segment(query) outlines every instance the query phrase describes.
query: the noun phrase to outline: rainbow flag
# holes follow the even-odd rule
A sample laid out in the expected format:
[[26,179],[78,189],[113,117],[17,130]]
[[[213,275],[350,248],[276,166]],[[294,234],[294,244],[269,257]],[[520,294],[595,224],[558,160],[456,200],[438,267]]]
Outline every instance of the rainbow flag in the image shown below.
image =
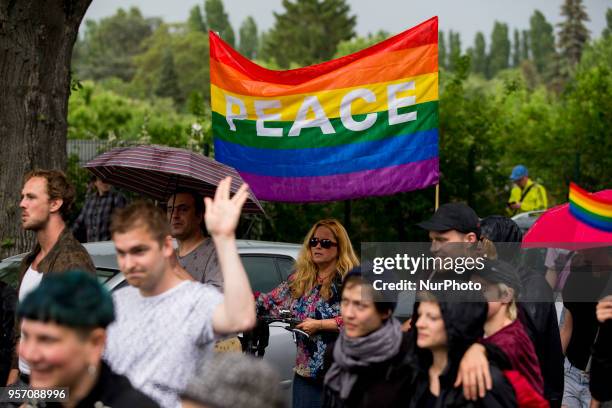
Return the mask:
[[608,200],[596,197],[592,194],[581,188],[574,183],[570,183],[569,201],[570,207],[570,213],[578,219],[592,227],[603,231],[612,232],[612,200]]
[[215,139],[215,159],[235,168],[261,200],[292,202],[317,202],[386,195],[428,187],[437,183],[439,177],[438,122],[438,18],[434,17],[413,28],[357,53],[309,67],[285,71],[268,70],[244,58],[214,33],[210,33],[210,67],[213,135]]

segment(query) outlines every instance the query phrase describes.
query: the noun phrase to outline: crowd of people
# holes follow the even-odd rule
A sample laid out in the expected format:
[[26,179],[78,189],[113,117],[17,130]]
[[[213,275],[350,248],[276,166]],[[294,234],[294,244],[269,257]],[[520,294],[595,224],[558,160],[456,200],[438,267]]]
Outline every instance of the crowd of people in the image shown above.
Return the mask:
[[[36,246],[22,261],[17,292],[2,284],[0,355],[5,363],[0,369],[0,383],[16,389],[65,387],[69,392],[65,407],[284,407],[278,374],[263,360],[242,354],[212,352],[216,342],[257,327],[259,317],[278,316],[289,311],[302,335],[295,335],[297,348],[292,391],[292,407],[597,407],[612,399],[612,305],[610,248],[583,249],[564,258],[568,271],[551,276],[527,266],[506,244],[520,245],[522,232],[509,218],[498,216],[481,218],[462,202],[442,205],[431,218],[417,224],[429,234],[432,254],[437,257],[485,256],[484,269],[458,275],[444,269],[422,271],[424,280],[456,279],[479,283],[484,290],[458,293],[431,290],[418,292],[412,299],[412,315],[402,323],[395,315],[399,294],[376,291],[367,275],[371,265],[361,264],[345,228],[334,218],[316,221],[305,236],[291,276],[269,293],[253,293],[236,247],[235,229],[248,194],[246,184],[231,196],[229,178],[220,182],[214,197],[204,197],[189,189],[169,193],[164,212],[153,204],[141,200],[130,204],[100,180],[95,180],[97,192],[70,229],[66,223],[76,193],[63,173],[55,170],[36,170],[25,175],[20,206],[22,227],[36,234]],[[96,279],[92,258],[74,236],[82,227],[94,229],[85,233],[87,239],[110,238],[114,242],[118,264],[129,285],[110,294]],[[528,179],[526,169],[517,166],[512,177],[520,188],[513,210],[528,208],[529,196],[544,191]],[[554,289],[563,293],[563,307],[559,317],[554,302]]]

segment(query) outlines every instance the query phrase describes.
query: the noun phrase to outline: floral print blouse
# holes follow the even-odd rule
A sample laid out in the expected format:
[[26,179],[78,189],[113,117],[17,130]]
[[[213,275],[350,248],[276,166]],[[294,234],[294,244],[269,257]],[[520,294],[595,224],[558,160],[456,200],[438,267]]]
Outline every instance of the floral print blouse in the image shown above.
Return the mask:
[[[291,311],[293,317],[303,321],[309,318],[320,320],[325,319],[335,319],[338,325],[343,324],[340,315],[340,283],[338,279],[331,284],[332,295],[328,301],[324,300],[320,293],[322,285],[317,285],[298,299],[292,298],[289,283],[293,279],[293,275],[285,282],[284,282],[267,294],[260,294],[256,301],[258,315],[266,314],[275,317],[279,317],[279,311],[283,309]],[[323,362],[326,349],[328,345],[336,339],[338,333],[330,331],[319,331],[308,338],[297,334],[297,350],[295,371],[299,376],[322,380],[323,374]]]

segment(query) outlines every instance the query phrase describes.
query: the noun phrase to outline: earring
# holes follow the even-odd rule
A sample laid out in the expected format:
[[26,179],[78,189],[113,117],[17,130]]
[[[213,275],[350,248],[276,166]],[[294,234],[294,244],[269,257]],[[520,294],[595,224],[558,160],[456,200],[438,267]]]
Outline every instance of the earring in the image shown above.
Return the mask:
[[94,364],[90,364],[89,366],[88,364],[87,370],[89,375],[93,376],[95,375],[97,370],[95,365]]

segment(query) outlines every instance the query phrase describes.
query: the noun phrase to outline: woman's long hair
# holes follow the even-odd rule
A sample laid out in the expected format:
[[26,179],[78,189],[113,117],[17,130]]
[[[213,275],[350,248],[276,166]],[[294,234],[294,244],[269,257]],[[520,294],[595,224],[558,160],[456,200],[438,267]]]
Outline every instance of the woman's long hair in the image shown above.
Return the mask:
[[[314,235],[315,230],[319,227],[325,227],[329,229],[334,236],[335,240],[338,244],[337,251],[336,269],[342,279],[348,271],[359,264],[359,260],[353,248],[347,232],[340,222],[335,219],[324,219],[315,223],[306,235],[296,262],[295,271],[293,278],[289,284],[293,298],[297,299],[301,297],[312,289],[317,283],[318,266],[313,262],[309,241]],[[323,283],[321,291],[321,296],[327,301],[332,295],[331,287],[334,280],[332,276]]]

